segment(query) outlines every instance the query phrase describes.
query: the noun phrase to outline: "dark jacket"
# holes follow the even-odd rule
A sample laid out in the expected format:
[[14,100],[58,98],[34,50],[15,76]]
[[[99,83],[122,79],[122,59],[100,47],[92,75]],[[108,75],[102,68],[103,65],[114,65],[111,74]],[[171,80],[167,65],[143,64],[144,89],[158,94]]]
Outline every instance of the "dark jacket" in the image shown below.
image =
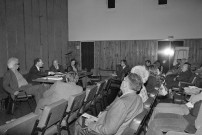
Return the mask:
[[28,78],[27,77],[28,82],[32,82],[32,80],[36,79],[41,77],[48,76],[48,72],[43,72],[41,69],[39,72],[37,68],[34,64],[30,69],[29,71]]
[[64,73],[64,67],[63,69],[62,65],[58,65],[59,67],[59,69],[56,69],[54,65],[52,65],[49,70],[55,72],[60,72]]
[[120,66],[116,72],[117,76],[118,79],[123,80],[124,77],[127,76],[130,71],[130,69],[128,65],[126,65],[126,67],[124,69]]

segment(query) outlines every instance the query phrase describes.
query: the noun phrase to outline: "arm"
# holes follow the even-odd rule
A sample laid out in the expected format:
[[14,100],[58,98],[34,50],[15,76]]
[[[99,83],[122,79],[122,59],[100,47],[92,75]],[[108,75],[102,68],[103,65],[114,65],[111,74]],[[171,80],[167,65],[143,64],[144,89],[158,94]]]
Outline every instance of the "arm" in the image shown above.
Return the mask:
[[[93,122],[89,124],[89,129],[96,131],[97,133],[104,134],[115,134],[125,119],[127,115],[126,108],[124,104],[124,102],[123,104],[120,100],[116,102],[106,113],[105,117],[101,118],[103,119],[98,119],[98,120],[97,122]],[[103,121],[102,123],[100,122],[99,121]]]
[[3,78],[3,87],[5,90],[6,91],[12,95],[16,92],[14,91],[18,91],[20,89],[18,87],[14,88],[15,89],[11,88],[10,84],[11,86],[10,81],[10,79],[11,77],[9,73],[6,73]]

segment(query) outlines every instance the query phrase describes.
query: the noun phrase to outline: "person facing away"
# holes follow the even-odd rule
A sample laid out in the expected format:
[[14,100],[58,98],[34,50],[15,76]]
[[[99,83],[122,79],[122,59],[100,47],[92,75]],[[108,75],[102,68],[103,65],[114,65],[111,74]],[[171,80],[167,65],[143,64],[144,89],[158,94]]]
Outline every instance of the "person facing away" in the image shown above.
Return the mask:
[[28,81],[33,83],[33,80],[38,78],[50,75],[52,75],[55,73],[53,72],[44,72],[40,69],[42,68],[44,63],[43,62],[41,58],[36,58],[34,61],[34,65],[30,68],[28,76]]
[[[78,77],[75,73],[71,72],[70,72],[66,74],[65,79],[66,77],[66,82],[58,81],[57,81],[51,86],[49,90],[48,90],[43,94],[43,98],[40,99],[35,110],[36,113],[40,113],[40,109],[44,107],[45,105],[49,105],[62,99],[68,100],[71,95],[74,95],[83,92],[83,88],[77,85],[76,84],[77,80],[78,82]],[[70,105],[69,106],[70,108]]]
[[46,89],[47,88],[43,85],[34,85],[28,84],[27,80],[23,77],[19,71],[18,71],[20,64],[18,59],[14,57],[10,57],[12,58],[9,58],[8,63],[7,61],[8,70],[5,74],[3,78],[3,86],[4,90],[10,94],[12,98],[20,93],[20,90],[22,90],[26,91],[27,94],[33,94],[37,103],[39,99],[40,99],[43,93]]
[[127,61],[125,60],[121,60],[120,66],[117,70],[116,72],[117,76],[118,79],[123,80],[126,75],[127,77],[127,75],[130,71],[130,69],[128,65],[127,66]]
[[62,64],[61,66],[58,62],[58,60],[53,60],[52,64],[49,70],[53,72],[59,72],[64,73],[64,68],[63,70]]
[[120,88],[123,94],[123,95],[115,99],[110,106],[109,106],[102,112],[98,115],[98,119],[95,123],[92,119],[86,119],[85,123],[88,129],[88,131],[87,132],[83,131],[86,129],[81,126],[82,124],[80,123],[82,118],[81,119],[82,116],[76,121],[75,126],[75,135],[96,135],[100,134],[105,135],[121,135],[124,130],[128,126],[135,116],[142,112],[143,108],[143,103],[140,96],[135,93],[141,89],[142,83],[143,85],[142,80],[140,76],[134,73],[131,73],[125,77],[121,84]]

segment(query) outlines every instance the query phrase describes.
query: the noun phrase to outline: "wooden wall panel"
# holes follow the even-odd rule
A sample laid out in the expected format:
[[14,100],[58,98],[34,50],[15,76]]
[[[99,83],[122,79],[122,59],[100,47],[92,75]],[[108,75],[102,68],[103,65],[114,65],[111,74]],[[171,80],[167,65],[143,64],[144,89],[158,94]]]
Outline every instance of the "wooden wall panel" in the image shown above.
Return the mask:
[[44,68],[48,69],[51,64],[53,59],[58,59],[61,64],[64,65],[66,64],[65,57],[66,52],[67,53],[68,29],[68,0],[1,0],[0,3],[0,47],[1,51],[0,58],[0,76],[2,76],[6,70],[6,65],[8,57],[15,57],[19,58],[21,65],[21,71],[24,73],[28,72],[30,68],[33,64],[33,60],[38,57],[42,58],[44,62]]

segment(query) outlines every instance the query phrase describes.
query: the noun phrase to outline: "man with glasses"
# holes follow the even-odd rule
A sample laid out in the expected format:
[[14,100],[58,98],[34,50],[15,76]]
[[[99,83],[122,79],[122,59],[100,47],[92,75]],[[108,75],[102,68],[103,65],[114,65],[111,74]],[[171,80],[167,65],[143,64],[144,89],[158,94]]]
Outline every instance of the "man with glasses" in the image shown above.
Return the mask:
[[10,95],[13,100],[15,96],[19,94],[21,90],[23,90],[28,94],[34,95],[36,102],[38,102],[41,97],[43,93],[46,89],[45,86],[41,85],[34,85],[28,84],[27,80],[24,78],[18,70],[19,68],[19,60],[16,58],[13,57],[9,59],[7,63],[8,69],[8,70],[5,74],[3,78],[3,87],[6,92],[10,94]]

